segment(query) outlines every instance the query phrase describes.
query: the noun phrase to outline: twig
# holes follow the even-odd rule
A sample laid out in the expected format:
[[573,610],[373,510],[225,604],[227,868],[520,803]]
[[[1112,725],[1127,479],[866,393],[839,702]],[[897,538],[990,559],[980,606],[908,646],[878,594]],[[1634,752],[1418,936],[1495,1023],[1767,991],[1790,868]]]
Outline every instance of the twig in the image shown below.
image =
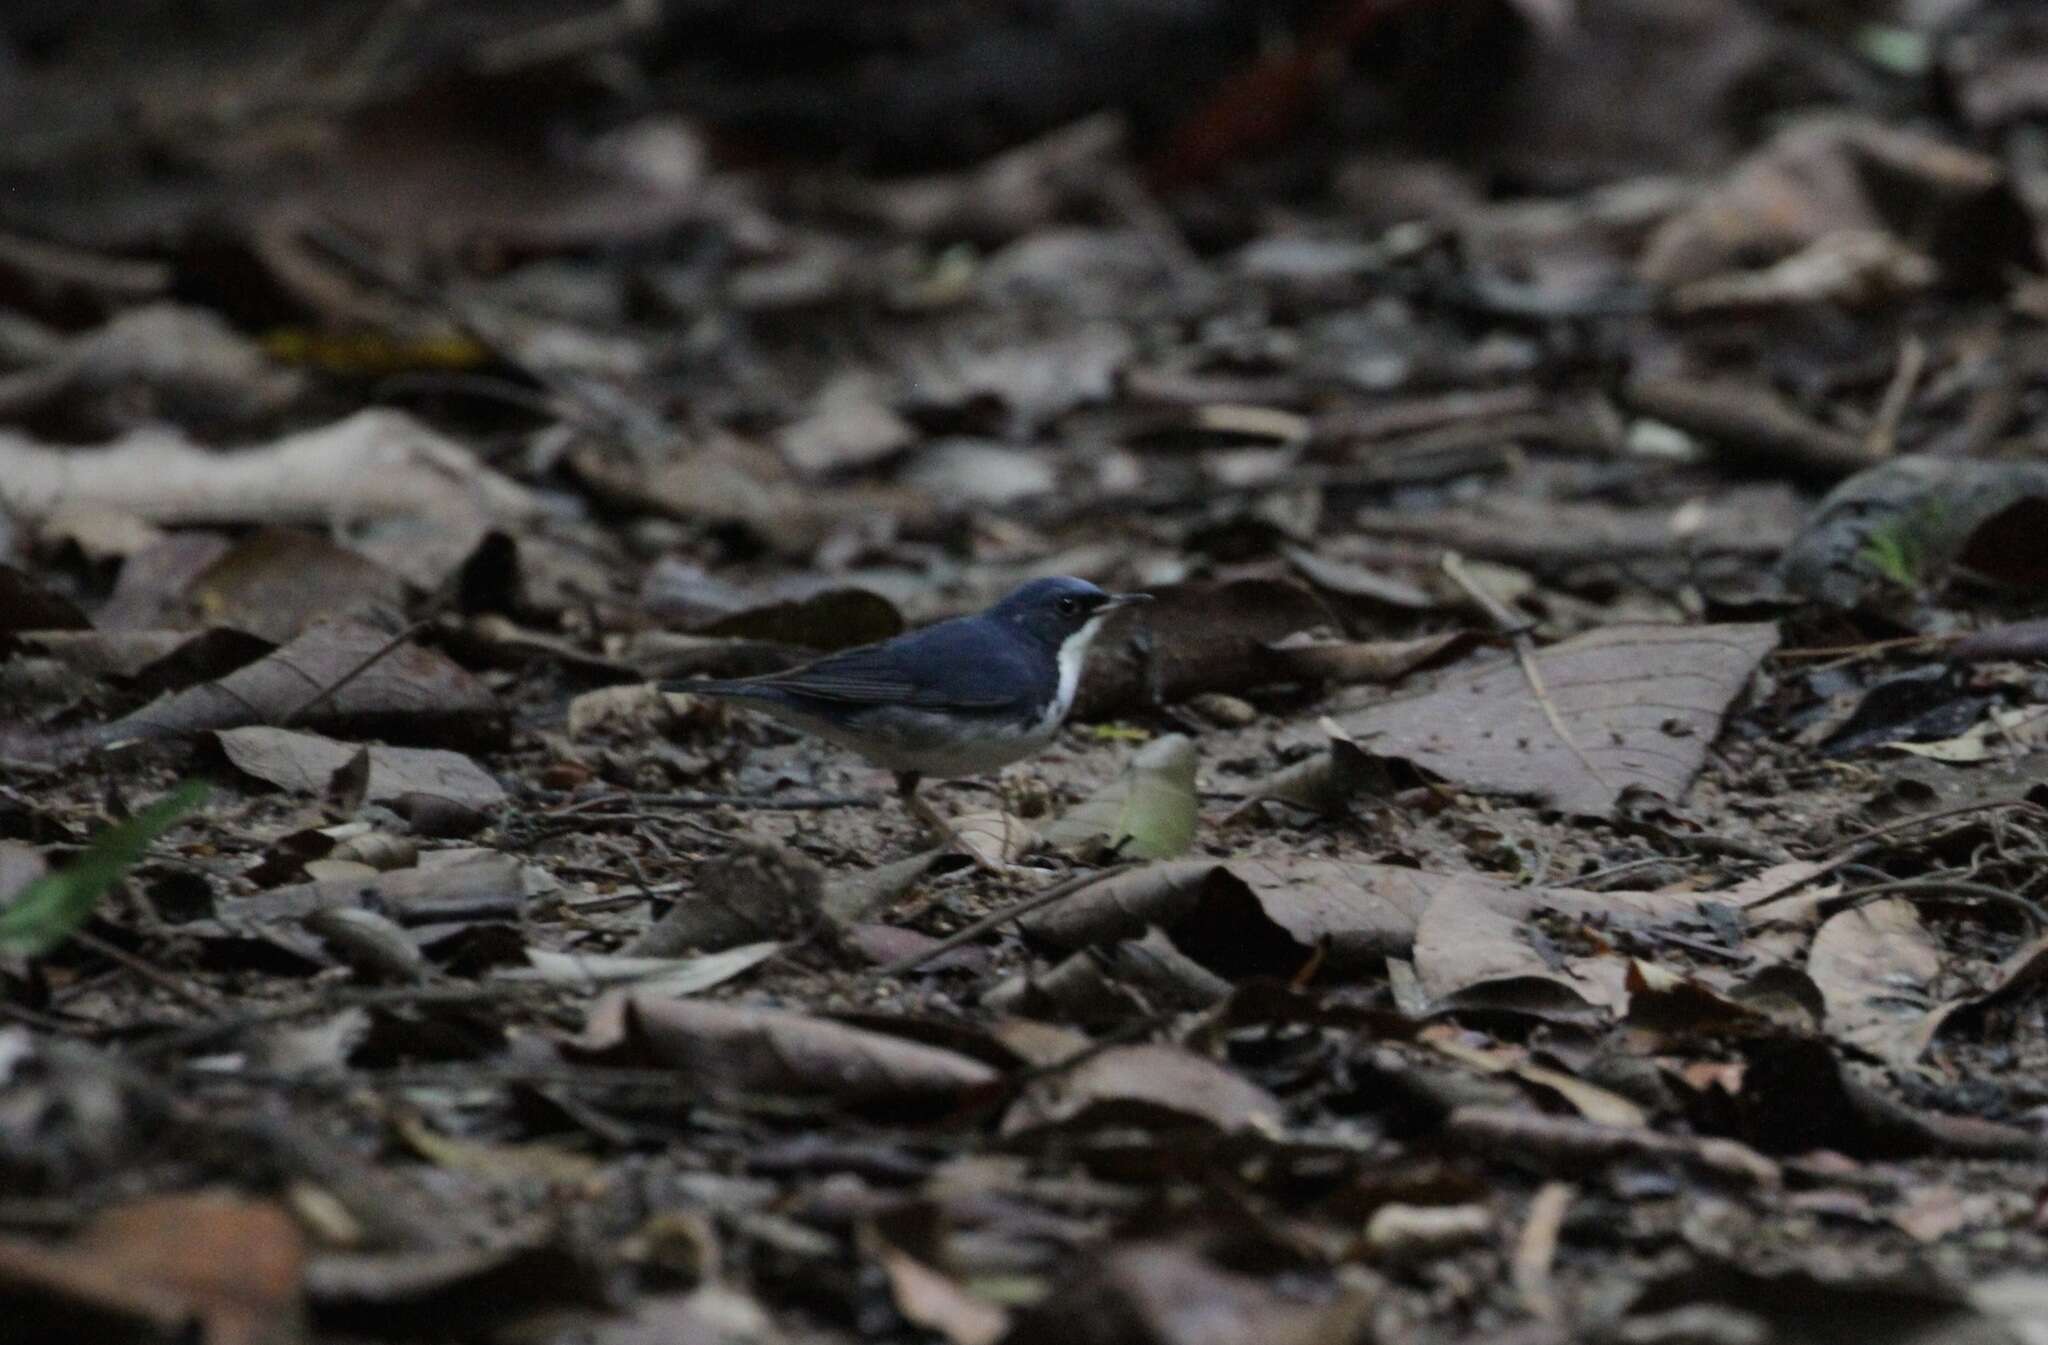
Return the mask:
[[1462,559],[1455,551],[1445,551],[1440,567],[1493,622],[1500,633],[1511,640],[1518,660],[1535,700],[1553,731],[1591,776],[1605,787],[1606,777],[1580,746],[1570,732],[1548,692],[1537,663],[1534,643],[1528,632],[1527,622],[1519,619],[1494,595],[1483,588],[1464,567]]
[[1133,861],[1075,877],[976,921],[918,953],[881,967],[871,975],[877,978],[899,976],[976,939],[1007,922],[1018,919],[1072,895],[1114,875],[1140,866]]
[[149,962],[86,930],[80,929],[70,935],[73,941],[99,955],[113,961],[189,1005],[207,1013],[217,1013],[221,1005],[216,999],[200,993],[184,981]]
[[1897,429],[1926,366],[1927,352],[1925,344],[1917,335],[1908,332],[1902,341],[1894,375],[1884,393],[1865,441],[1865,449],[1873,458],[1882,459],[1893,456],[1897,446]]
[[[543,815],[550,818],[564,817],[598,808],[630,803],[641,806],[691,810],[706,810],[721,807],[758,811],[816,811],[879,806],[882,800],[876,795],[829,795],[786,798],[731,794],[645,794],[617,793],[574,801]],[[569,795],[554,791],[536,791],[544,803],[567,799]]]
[[276,727],[289,728],[317,706],[331,698],[439,618],[437,611],[414,622],[395,635],[382,646],[365,657],[335,681],[317,692],[278,721]]
[[1982,883],[1941,877],[1922,877],[1884,882],[1841,894],[1846,909],[1868,904],[1870,898],[1889,895],[1906,896],[1945,896],[1994,902],[2016,907],[2030,920],[2036,938],[2048,930],[2048,913],[2037,903],[2016,893]]

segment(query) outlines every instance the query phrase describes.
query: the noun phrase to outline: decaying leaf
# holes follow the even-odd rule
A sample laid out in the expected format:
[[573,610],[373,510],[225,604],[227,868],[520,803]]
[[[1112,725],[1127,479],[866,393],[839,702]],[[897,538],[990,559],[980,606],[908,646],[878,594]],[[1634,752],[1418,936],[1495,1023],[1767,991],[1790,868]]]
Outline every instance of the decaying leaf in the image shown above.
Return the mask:
[[690,957],[675,957],[569,953],[533,948],[526,950],[531,968],[500,973],[505,980],[537,979],[551,983],[593,989],[624,987],[649,995],[683,996],[698,993],[738,977],[780,951],[786,945],[771,941],[736,946]]
[[1277,668],[1270,647],[1291,635],[1319,628],[1339,629],[1340,623],[1325,603],[1301,585],[1277,580],[1243,580],[1221,584],[1193,583],[1152,588],[1153,603],[1113,616],[1093,645],[1074,710],[1080,718],[1099,718],[1142,705],[1176,701],[1206,691],[1236,692],[1289,677],[1283,665]]
[[367,738],[436,739],[487,748],[501,741],[505,726],[502,708],[482,683],[441,654],[366,625],[320,625],[266,657],[215,681],[165,696],[93,732],[97,742],[170,738],[252,725],[296,722]]
[[138,1328],[169,1335],[197,1322],[205,1345],[284,1345],[298,1339],[304,1327],[300,1282],[306,1255],[304,1239],[291,1215],[278,1204],[216,1193],[149,1198],[106,1210],[71,1241],[55,1248],[20,1240],[0,1241],[0,1284],[9,1300],[9,1329],[34,1339],[66,1338],[81,1312],[130,1331]]
[[1563,811],[1603,816],[1632,787],[1675,801],[1684,795],[1720,725],[1722,715],[1779,637],[1771,624],[1694,627],[1615,626],[1577,636],[1534,656],[1541,687],[1534,686],[1520,662],[1509,659],[1448,676],[1431,692],[1378,704],[1342,717],[1340,724],[1362,747],[1376,755],[1401,757],[1465,787],[1532,797]]
[[270,527],[240,542],[198,572],[180,598],[180,624],[234,628],[281,645],[317,621],[403,610],[407,590],[399,576],[364,556],[308,531]]
[[912,1324],[942,1334],[952,1345],[996,1345],[1009,1330],[1009,1315],[999,1306],[977,1297],[926,1264],[893,1247],[883,1247],[880,1258],[899,1312]]
[[580,1054],[637,1059],[682,1072],[709,1091],[829,1100],[850,1106],[946,1107],[995,1082],[999,1075],[991,1066],[948,1050],[788,1010],[662,998],[641,994],[613,994],[601,999],[571,1049]]
[[313,734],[262,726],[217,731],[214,737],[236,769],[281,788],[321,796],[343,788],[359,807],[362,802],[383,803],[413,793],[443,798],[469,808],[492,809],[505,802],[504,787],[466,755],[439,749],[401,748],[374,745],[362,747]]
[[1052,1127],[1084,1129],[1114,1124],[1199,1125],[1226,1133],[1278,1123],[1281,1104],[1268,1093],[1203,1056],[1172,1046],[1145,1045],[1115,1048],[1095,1054],[1069,1070],[1054,1070],[1031,1082],[1003,1118],[1004,1133],[1026,1133]]
[[526,489],[482,465],[470,450],[395,411],[366,411],[334,424],[288,436],[267,447],[228,454],[212,451],[160,430],[138,430],[106,449],[64,450],[0,431],[0,505],[31,521],[83,502],[114,508],[154,523],[174,525],[225,523],[302,524],[346,529],[352,525],[406,523],[432,526],[376,528],[355,538],[355,547],[424,588],[433,588],[465,559],[491,525],[531,518],[538,506]]
[[1925,1051],[1940,1023],[1933,986],[1943,967],[1939,948],[1913,903],[1903,898],[1891,898],[1854,907],[1830,917],[1815,934],[1807,966],[1826,1003],[1826,1031],[1898,1068],[1910,1068]]
[[1136,752],[1120,776],[1045,829],[1045,840],[1069,852],[1100,845],[1118,856],[1151,860],[1173,858],[1191,847],[1200,809],[1195,787],[1197,752],[1193,739],[1175,733],[1158,739]]

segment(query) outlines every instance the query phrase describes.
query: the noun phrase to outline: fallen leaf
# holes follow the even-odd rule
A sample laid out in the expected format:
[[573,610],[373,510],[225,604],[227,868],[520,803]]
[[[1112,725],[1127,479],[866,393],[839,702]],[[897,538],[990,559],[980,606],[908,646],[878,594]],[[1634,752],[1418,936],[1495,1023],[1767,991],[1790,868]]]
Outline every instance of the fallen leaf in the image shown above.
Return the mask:
[[1099,844],[1121,858],[1168,859],[1186,852],[1192,845],[1199,812],[1196,784],[1197,752],[1193,740],[1181,734],[1163,736],[1135,752],[1118,779],[1096,792],[1045,829],[1046,842],[1071,853]]
[[291,402],[303,388],[303,376],[273,365],[255,344],[237,333],[213,310],[157,302],[118,313],[103,326],[70,339],[38,365],[10,376],[0,406],[12,419],[61,400],[89,403],[93,423],[109,429],[152,420],[218,429],[278,411]]
[[396,411],[372,410],[259,447],[223,454],[159,429],[136,430],[109,447],[82,450],[43,444],[0,430],[0,506],[32,521],[86,501],[163,525],[260,523],[358,530],[352,545],[423,589],[433,589],[467,558],[491,526],[527,520],[539,512],[535,498],[523,487],[483,465],[470,450]]
[[813,477],[878,463],[908,447],[916,438],[916,431],[881,398],[874,378],[852,372],[835,377],[818,394],[806,415],[782,429],[777,440],[784,457],[802,474]]
[[195,1194],[152,1198],[113,1207],[97,1216],[74,1240],[53,1248],[15,1240],[0,1241],[0,1283],[10,1300],[10,1329],[35,1339],[71,1338],[66,1324],[82,1309],[169,1335],[182,1333],[196,1320],[204,1345],[280,1345],[303,1338],[305,1327],[300,1287],[306,1252],[297,1224],[280,1205],[223,1194]]
[[442,798],[476,810],[501,806],[507,797],[503,787],[468,756],[447,750],[353,745],[318,735],[262,726],[220,730],[213,735],[232,764],[240,771],[283,789],[323,797],[338,788],[346,790],[358,808],[363,802],[384,803],[412,792]]
[[258,724],[278,725],[290,719],[362,738],[440,739],[485,749],[502,742],[506,726],[504,711],[483,684],[441,654],[365,625],[319,625],[266,657],[215,681],[167,695],[89,734],[99,743],[179,737]]
[[1360,565],[1327,558],[1297,546],[1287,545],[1281,548],[1282,553],[1295,568],[1316,587],[1343,597],[1361,599],[1402,610],[1433,611],[1444,606],[1434,596],[1416,584],[1379,573]]
[[1269,647],[1295,633],[1322,628],[1337,630],[1341,624],[1326,604],[1307,589],[1289,581],[1250,579],[1221,583],[1173,584],[1150,589],[1154,602],[1112,616],[1092,648],[1073,711],[1078,719],[1104,718],[1129,709],[1177,701],[1207,691],[1237,692],[1287,678],[1284,667],[1277,668]]
[[942,1335],[953,1345],[996,1345],[1009,1330],[1009,1316],[1000,1306],[976,1297],[950,1279],[896,1247],[884,1246],[880,1252],[880,1261],[898,1311],[913,1325]]
[[1341,685],[1396,682],[1412,671],[1449,658],[1479,642],[1472,632],[1451,631],[1409,639],[1370,641],[1331,640],[1300,633],[1268,646],[1276,679],[1331,683]]
[[1956,737],[1930,742],[1891,741],[1886,746],[1921,757],[1956,764],[1971,764],[1999,757],[2022,755],[2048,746],[2048,705],[2011,707],[1993,706],[1983,720]]
[[0,564],[0,635],[19,631],[74,630],[90,629],[91,622],[75,603],[51,590],[19,568],[8,564]]
[[643,994],[679,997],[699,993],[731,980],[767,960],[786,946],[780,942],[769,941],[737,946],[690,957],[666,957],[569,953],[530,948],[525,952],[531,968],[498,973],[501,979],[518,980],[531,979],[588,989],[626,987]]
[[1519,661],[1510,659],[1449,675],[1431,692],[1383,702],[1338,720],[1355,742],[1376,755],[1405,758],[1462,786],[1524,796],[1573,814],[1605,815],[1629,788],[1643,789],[1674,802],[1683,796],[1703,761],[1725,710],[1778,639],[1774,624],[1695,627],[1614,626],[1576,636],[1534,656],[1543,690],[1537,695]]
[[238,543],[196,575],[182,596],[183,624],[238,629],[281,645],[320,620],[403,610],[407,594],[403,581],[395,574],[358,553],[304,530],[267,528]]
[[849,1106],[949,1107],[999,1079],[995,1070],[982,1062],[945,1049],[788,1010],[611,993],[593,1008],[582,1035],[567,1045],[579,1054],[636,1059],[682,1072],[712,1092],[827,1099]]
[[1124,1124],[1159,1126],[1198,1124],[1226,1134],[1279,1123],[1283,1109],[1275,1097],[1207,1058],[1174,1046],[1148,1044],[1109,1049],[1093,1055],[1070,1069],[1051,1069],[1030,1082],[1003,1117],[1002,1133],[1012,1135],[1055,1127],[1065,1130]]
[[1901,1069],[1910,1069],[1925,1051],[1940,1023],[1933,987],[1942,970],[1941,950],[1909,899],[1889,898],[1844,910],[1825,921],[1814,936],[1806,968],[1826,1002],[1826,1032]]
[[1285,1298],[1266,1279],[1217,1267],[1186,1246],[1159,1241],[1133,1241],[1110,1247],[1086,1259],[1080,1276],[1020,1316],[1005,1345],[1229,1345],[1240,1342],[1262,1345],[1330,1345],[1366,1337],[1365,1294],[1342,1296],[1320,1309]]
[[967,812],[947,819],[954,846],[984,866],[999,868],[1016,863],[1036,845],[1039,839],[1037,831],[1025,819],[997,810]]

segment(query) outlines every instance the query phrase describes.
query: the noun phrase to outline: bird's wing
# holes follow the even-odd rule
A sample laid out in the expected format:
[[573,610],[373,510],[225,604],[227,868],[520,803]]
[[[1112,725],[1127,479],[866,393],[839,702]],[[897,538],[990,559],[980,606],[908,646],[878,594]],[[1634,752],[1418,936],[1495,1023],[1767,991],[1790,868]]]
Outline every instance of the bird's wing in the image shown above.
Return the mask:
[[922,708],[976,710],[1000,709],[1027,700],[1032,668],[1012,647],[975,624],[949,621],[893,640],[884,645],[850,649],[786,672],[728,685],[734,690],[747,686],[767,693],[848,704],[898,704]]

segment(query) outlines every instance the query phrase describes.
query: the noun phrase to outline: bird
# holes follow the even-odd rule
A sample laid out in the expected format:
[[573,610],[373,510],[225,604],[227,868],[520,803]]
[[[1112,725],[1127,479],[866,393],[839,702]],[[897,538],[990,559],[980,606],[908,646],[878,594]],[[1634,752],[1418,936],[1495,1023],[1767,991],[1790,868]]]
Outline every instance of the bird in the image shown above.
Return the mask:
[[905,807],[934,830],[947,833],[948,827],[916,796],[921,780],[986,774],[1036,753],[1052,742],[1073,705],[1088,648],[1112,611],[1151,601],[1145,593],[1111,593],[1076,577],[1053,577],[1027,582],[984,611],[936,623],[880,642],[841,651],[785,671],[741,679],[664,681],[660,690],[730,700],[860,755],[892,772]]

